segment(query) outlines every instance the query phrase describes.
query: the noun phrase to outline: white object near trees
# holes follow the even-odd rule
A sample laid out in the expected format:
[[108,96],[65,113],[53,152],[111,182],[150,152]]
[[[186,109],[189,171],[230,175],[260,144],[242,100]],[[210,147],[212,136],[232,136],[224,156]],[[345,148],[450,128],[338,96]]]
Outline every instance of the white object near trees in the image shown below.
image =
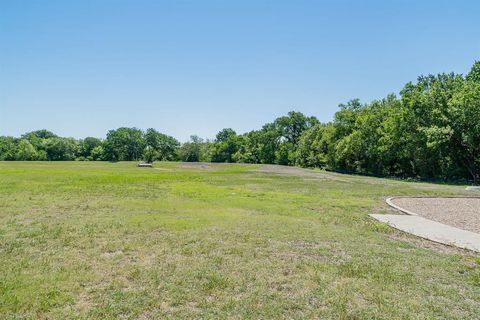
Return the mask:
[[465,190],[470,191],[480,191],[480,186],[470,186],[465,188],[467,189]]
[[139,164],[138,162],[138,167],[148,167],[153,168],[153,163],[140,162]]

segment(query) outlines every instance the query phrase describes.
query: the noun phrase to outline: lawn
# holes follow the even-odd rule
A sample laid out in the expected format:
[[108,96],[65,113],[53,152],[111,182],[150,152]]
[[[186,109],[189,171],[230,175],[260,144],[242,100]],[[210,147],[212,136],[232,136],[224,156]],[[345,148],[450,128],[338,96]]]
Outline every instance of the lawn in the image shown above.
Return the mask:
[[256,319],[302,318],[341,319],[480,319],[480,257],[472,253],[429,243],[372,221],[367,214],[388,212],[383,198],[392,195],[445,195],[464,194],[463,187],[399,181],[328,173],[299,176],[256,171],[260,166],[235,164],[199,165],[184,165],[177,163],[158,163],[155,169],[137,168],[135,163],[69,162],[0,162],[0,317],[8,319],[27,318],[161,319],[165,318]]

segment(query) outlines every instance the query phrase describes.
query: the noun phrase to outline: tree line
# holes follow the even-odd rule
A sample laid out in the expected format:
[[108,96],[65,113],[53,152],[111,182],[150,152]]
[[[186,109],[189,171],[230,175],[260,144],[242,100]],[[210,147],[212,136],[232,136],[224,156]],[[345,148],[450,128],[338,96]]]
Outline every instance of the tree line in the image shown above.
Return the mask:
[[174,138],[154,129],[120,128],[108,132],[105,139],[90,137],[84,139],[64,138],[46,130],[33,131],[18,137],[0,136],[0,160],[95,160],[118,161],[145,160],[228,162],[294,165],[354,173],[439,180],[472,180],[476,182],[480,179],[480,61],[474,63],[469,73],[465,76],[453,73],[421,76],[414,82],[407,83],[397,96],[391,93],[382,99],[365,104],[356,99],[340,105],[331,122],[321,123],[317,118],[293,111],[266,124],[261,129],[239,134],[229,128],[221,130],[213,140],[205,140],[197,136],[182,144]]

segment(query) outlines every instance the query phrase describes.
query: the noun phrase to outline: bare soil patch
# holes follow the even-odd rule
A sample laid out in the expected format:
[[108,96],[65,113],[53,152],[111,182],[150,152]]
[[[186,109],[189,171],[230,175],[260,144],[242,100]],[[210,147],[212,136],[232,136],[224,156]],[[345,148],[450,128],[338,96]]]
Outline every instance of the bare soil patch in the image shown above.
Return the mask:
[[421,197],[423,198],[407,197],[400,198],[395,198],[391,200],[395,205],[429,219],[449,225],[473,232],[480,233],[480,198],[467,197],[449,198]]
[[314,171],[315,170],[301,168],[292,166],[274,165],[262,165],[261,167],[255,170],[256,172],[269,173],[274,173],[286,175],[291,175],[300,177],[313,178],[319,178],[335,180],[346,182],[346,180],[339,179],[332,174]]
[[214,168],[214,166],[212,164],[203,162],[182,162],[177,165],[178,168],[188,169],[203,170],[213,170]]

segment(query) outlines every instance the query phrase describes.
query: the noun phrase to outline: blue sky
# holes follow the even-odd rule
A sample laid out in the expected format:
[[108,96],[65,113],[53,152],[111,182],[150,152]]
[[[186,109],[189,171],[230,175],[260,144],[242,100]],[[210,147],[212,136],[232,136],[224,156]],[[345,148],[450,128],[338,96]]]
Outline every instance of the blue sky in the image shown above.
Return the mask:
[[278,1],[196,1],[124,0],[30,1],[0,0],[0,135],[18,135],[31,130],[45,128],[65,136],[81,137],[90,136],[104,137],[107,130],[121,126],[152,127],[185,141],[193,133],[210,139],[223,127],[231,127],[240,133],[254,129],[291,110],[297,110],[325,121],[330,121],[339,104],[357,97],[366,103],[392,92],[397,93],[406,82],[413,81],[421,74],[448,72],[466,73],[475,60],[480,59],[480,1]]

